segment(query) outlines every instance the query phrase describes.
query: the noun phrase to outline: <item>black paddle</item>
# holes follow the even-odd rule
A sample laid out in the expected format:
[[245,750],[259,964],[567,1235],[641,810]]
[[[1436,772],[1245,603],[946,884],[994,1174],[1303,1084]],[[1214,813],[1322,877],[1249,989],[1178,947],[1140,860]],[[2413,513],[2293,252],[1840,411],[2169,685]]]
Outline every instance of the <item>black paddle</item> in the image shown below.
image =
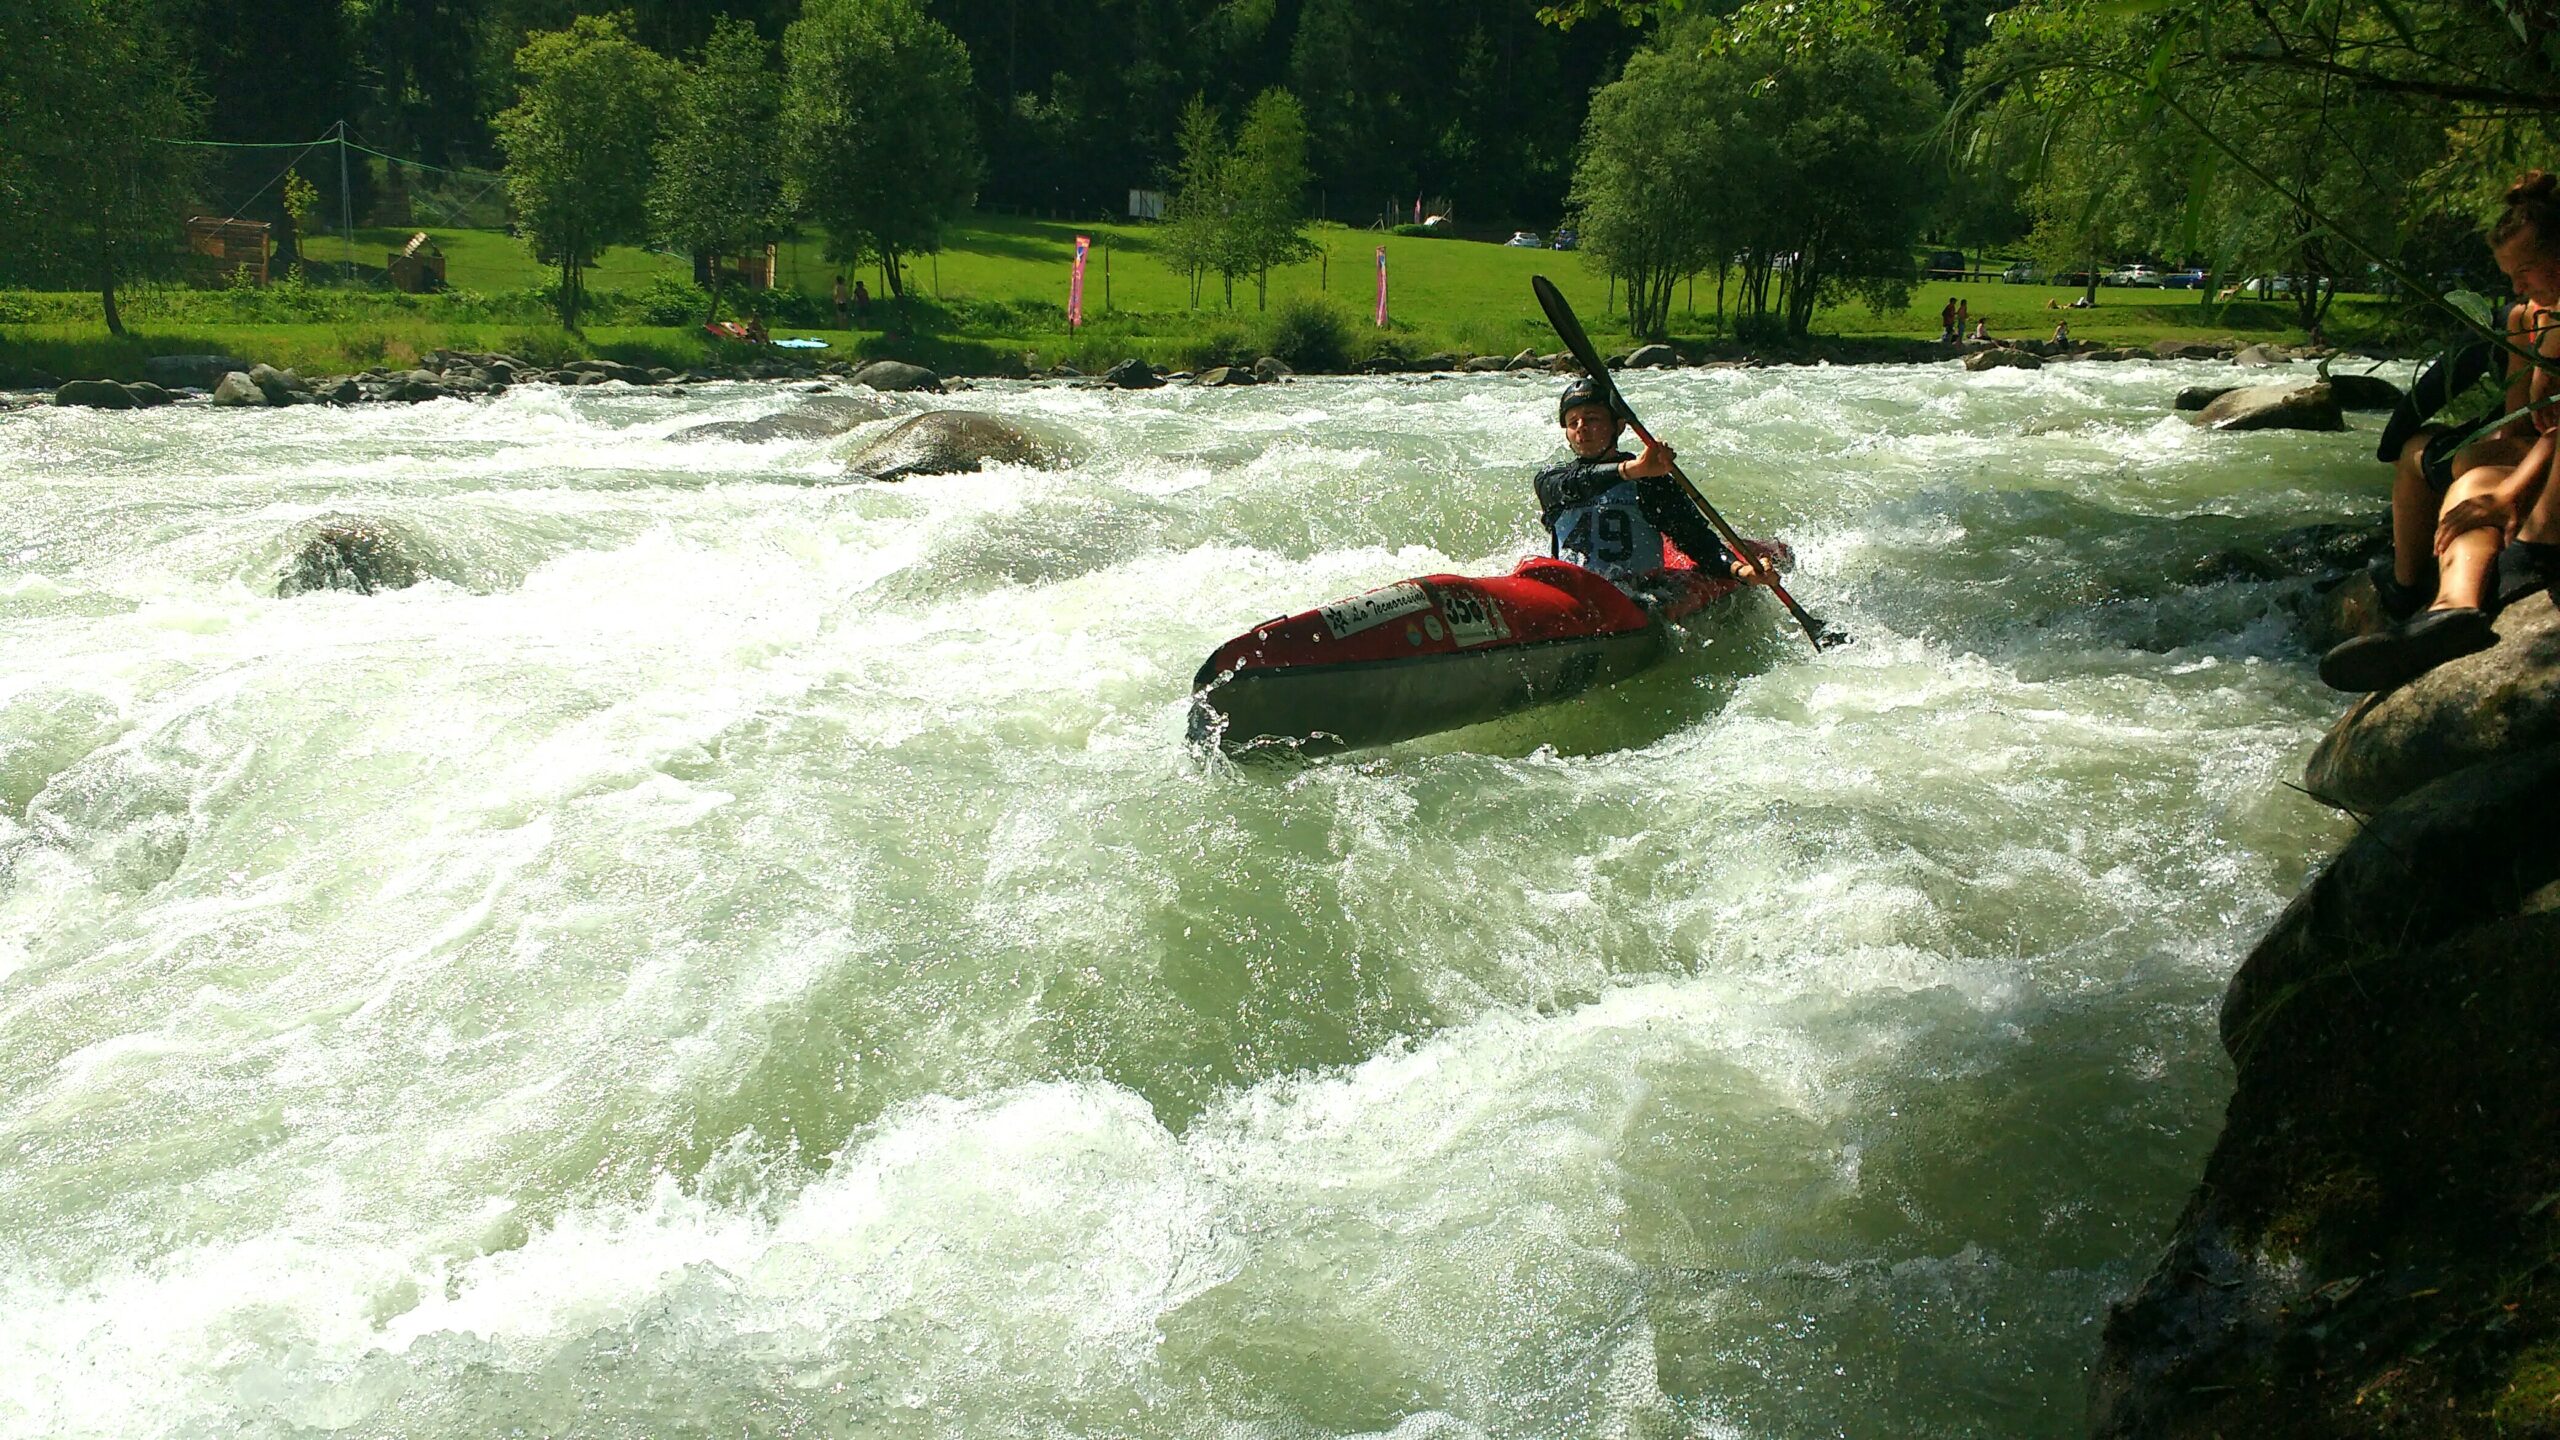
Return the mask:
[[[1626,421],[1640,440],[1650,445],[1654,440],[1625,400],[1568,303],[1546,276],[1533,275],[1532,286],[1545,314],[1586,375],[1592,380],[1616,415]],[[1674,462],[1670,475],[1735,556],[1765,579],[1766,586],[1795,618],[1817,650],[1850,643],[1851,636],[1808,613],[1780,584],[1773,568],[1763,563]]]

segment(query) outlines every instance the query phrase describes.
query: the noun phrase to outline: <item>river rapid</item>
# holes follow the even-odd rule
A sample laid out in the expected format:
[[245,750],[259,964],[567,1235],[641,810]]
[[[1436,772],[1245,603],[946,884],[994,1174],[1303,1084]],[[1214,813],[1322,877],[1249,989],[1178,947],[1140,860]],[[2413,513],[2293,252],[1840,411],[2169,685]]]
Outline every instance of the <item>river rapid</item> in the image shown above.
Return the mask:
[[[2275,583],[2186,583],[2200,557],[2304,523],[2377,514],[2388,484],[2365,435],[2201,435],[2166,407],[2206,366],[2122,363],[1968,375],[1951,366],[1641,373],[1628,395],[1739,527],[1795,545],[1794,593],[1857,639],[1818,656],[1765,597],[1620,690],[1476,729],[1320,763],[1236,768],[1185,749],[1186,690],[1203,655],[1257,621],[1420,572],[1494,573],[1542,544],[1527,479],[1561,452],[1551,377],[1347,380],[1139,394],[997,383],[942,401],[1012,417],[1068,447],[1073,464],[869,485],[842,478],[845,443],[683,435],[802,402],[777,387],[521,389],[490,402],[268,412],[31,410],[0,419],[0,1436],[1757,1437],[2075,1435],[2104,1306],[2146,1271],[2209,1147],[2229,1081],[2213,1012],[2243,951],[2347,831],[2285,783],[2333,714]],[[432,579],[397,593],[275,596],[287,556],[321,518],[368,517],[408,537]]]

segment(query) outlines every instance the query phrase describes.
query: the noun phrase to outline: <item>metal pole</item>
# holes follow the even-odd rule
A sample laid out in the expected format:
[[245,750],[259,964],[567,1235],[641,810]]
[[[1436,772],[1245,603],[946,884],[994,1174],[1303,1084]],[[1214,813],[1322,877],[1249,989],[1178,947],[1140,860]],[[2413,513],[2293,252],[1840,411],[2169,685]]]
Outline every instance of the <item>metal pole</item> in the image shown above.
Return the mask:
[[342,232],[346,246],[346,278],[351,284],[355,275],[356,253],[352,235],[352,209],[349,182],[347,123],[342,119],[338,124],[340,151],[342,218]]

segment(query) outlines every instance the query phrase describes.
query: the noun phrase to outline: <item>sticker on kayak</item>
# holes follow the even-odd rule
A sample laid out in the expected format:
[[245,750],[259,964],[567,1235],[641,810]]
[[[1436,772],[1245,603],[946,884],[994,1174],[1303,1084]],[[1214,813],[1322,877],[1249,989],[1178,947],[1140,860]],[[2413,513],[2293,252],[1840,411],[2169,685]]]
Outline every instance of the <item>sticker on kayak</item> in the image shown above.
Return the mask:
[[1431,597],[1422,587],[1411,582],[1402,582],[1321,606],[1318,612],[1332,637],[1340,639],[1431,607]]
[[1453,642],[1459,649],[1510,638],[1507,621],[1499,609],[1474,592],[1454,589],[1443,589],[1440,596],[1442,614],[1446,617]]

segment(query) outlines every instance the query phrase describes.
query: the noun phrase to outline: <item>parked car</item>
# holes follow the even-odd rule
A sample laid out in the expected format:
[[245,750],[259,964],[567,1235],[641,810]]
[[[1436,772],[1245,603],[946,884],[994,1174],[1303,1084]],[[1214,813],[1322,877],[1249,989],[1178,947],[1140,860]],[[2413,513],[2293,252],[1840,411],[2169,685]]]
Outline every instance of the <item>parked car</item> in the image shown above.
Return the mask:
[[2010,284],[2040,284],[2045,282],[2045,277],[2040,268],[2030,262],[2021,262],[2009,266],[2002,273],[2002,282]]
[[2185,268],[2161,273],[2158,283],[2164,288],[2195,290],[2204,288],[2208,280],[2207,272],[2198,268]]
[[1512,247],[1533,248],[1544,248],[1544,242],[1536,232],[1522,230],[1515,232],[1505,244]]
[[1965,278],[1968,273],[1965,258],[1960,251],[1942,249],[1929,252],[1923,266],[1929,278],[1945,279],[1950,278]]
[[1564,228],[1556,232],[1551,242],[1551,248],[1561,251],[1570,251],[1578,248],[1578,232],[1572,228]]
[[[2223,298],[2230,298],[2236,294],[2243,294],[2262,299],[2289,297],[2310,287],[2310,277],[2288,274],[2250,276],[2231,290],[2223,291]],[[2324,294],[2335,290],[2336,284],[2334,278],[2324,278],[2320,282]]]
[[2144,288],[2159,288],[2162,284],[2159,272],[2144,264],[2133,264],[2120,267],[2103,275],[2100,283],[2110,286]]

